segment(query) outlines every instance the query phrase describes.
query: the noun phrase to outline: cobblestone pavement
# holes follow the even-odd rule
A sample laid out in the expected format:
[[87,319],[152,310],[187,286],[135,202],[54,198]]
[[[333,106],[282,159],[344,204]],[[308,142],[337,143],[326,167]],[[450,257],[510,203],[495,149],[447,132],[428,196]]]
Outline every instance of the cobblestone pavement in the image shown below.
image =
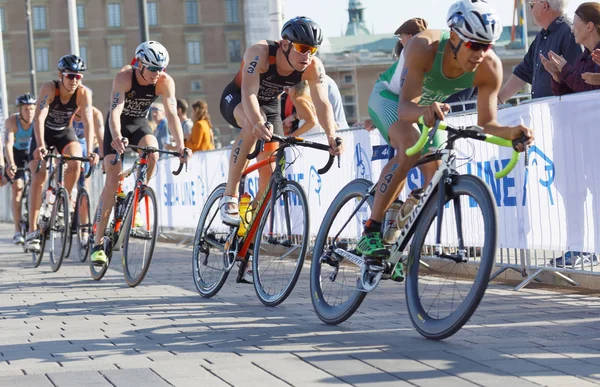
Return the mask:
[[29,256],[10,242],[12,228],[0,223],[0,386],[226,386],[290,386],[328,385],[419,386],[584,386],[600,384],[600,298],[593,296],[525,289],[517,293],[502,285],[491,285],[475,315],[459,333],[442,342],[426,341],[412,328],[405,305],[403,286],[387,281],[367,297],[358,312],[346,322],[338,326],[325,326],[314,314],[309,296],[308,269],[303,273],[292,296],[278,308],[266,308],[257,300],[252,285],[236,284],[232,275],[222,291],[211,300],[200,298],[192,282],[190,249],[160,243],[147,278],[136,288],[128,288],[124,282],[117,258],[103,280],[96,282],[90,278],[88,266],[75,259],[67,260],[58,273],[51,273],[46,257],[39,269],[32,268]]

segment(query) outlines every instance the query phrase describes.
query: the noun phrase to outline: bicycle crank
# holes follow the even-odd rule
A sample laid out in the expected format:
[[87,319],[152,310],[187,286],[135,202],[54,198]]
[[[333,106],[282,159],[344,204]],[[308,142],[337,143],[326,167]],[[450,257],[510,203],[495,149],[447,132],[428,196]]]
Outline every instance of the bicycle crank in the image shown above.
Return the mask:
[[382,277],[384,268],[383,266],[368,265],[364,263],[360,265],[361,274],[358,285],[359,285],[357,290],[362,291],[368,293],[374,290],[378,285]]
[[224,253],[223,257],[224,263],[224,271],[230,271],[233,267],[235,263],[238,251],[237,227],[231,227],[224,246]]

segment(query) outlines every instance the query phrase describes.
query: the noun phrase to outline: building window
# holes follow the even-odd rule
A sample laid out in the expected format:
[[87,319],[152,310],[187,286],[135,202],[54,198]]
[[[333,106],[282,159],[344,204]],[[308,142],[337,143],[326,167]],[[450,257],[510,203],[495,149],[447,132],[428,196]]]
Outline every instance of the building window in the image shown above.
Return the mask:
[[202,85],[201,81],[197,80],[195,81],[191,81],[190,87],[191,91],[196,92],[201,92],[202,90]]
[[345,114],[349,120],[356,121],[356,106],[354,105],[344,105]]
[[77,10],[77,19],[78,29],[82,29],[86,28],[85,17],[85,6],[82,4],[78,4],[76,8]]
[[112,45],[114,46],[110,46],[111,66],[111,68],[119,68],[123,67],[124,63],[123,54],[123,46],[121,45]]
[[33,29],[36,30],[46,30],[46,8],[43,6],[34,6],[33,9]]
[[43,47],[41,48],[35,48],[36,66],[36,70],[39,71],[49,71],[49,70],[48,48]]
[[3,33],[5,30],[5,21],[4,8],[2,7],[0,7],[0,28]]
[[354,100],[354,95],[344,95],[343,98],[344,104],[354,104],[355,98]]
[[345,75],[344,78],[344,83],[349,84],[353,83],[353,76],[351,75]]
[[187,43],[188,61],[189,64],[200,64],[201,62],[200,47],[200,42],[198,41],[188,41]]
[[147,21],[149,26],[156,26],[158,25],[157,4],[156,2],[148,2],[147,5]]
[[108,27],[120,27],[121,25],[121,4],[119,3],[109,3],[107,4],[108,16]]
[[228,44],[229,60],[231,62],[237,62],[241,61],[241,42],[238,38],[233,40],[228,40]]
[[239,23],[239,4],[238,0],[226,0],[226,21],[230,23]]
[[7,51],[8,50],[4,49],[4,63],[5,73],[9,73],[10,72],[9,65],[9,61]]
[[80,57],[84,62],[87,66],[87,47],[83,46],[80,46],[79,49],[79,55]]
[[195,1],[186,1],[185,4],[185,12],[186,24],[191,25],[195,25],[199,23],[198,12],[198,5],[197,1],[193,0]]

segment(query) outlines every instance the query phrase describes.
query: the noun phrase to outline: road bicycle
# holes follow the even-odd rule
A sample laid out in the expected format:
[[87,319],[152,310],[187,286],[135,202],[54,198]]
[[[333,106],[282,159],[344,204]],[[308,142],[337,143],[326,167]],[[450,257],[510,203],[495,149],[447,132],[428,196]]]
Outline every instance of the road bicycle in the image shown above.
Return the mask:
[[[273,135],[271,141],[279,141],[279,148],[267,158],[248,167],[243,172],[239,189],[240,197],[245,191],[245,182],[249,174],[274,162],[276,167],[270,179],[265,193],[260,200],[255,200],[254,208],[249,209],[250,215],[246,215],[243,221],[248,223],[243,233],[239,232],[239,226],[230,226],[223,224],[219,215],[219,202],[225,191],[226,184],[221,184],[215,188],[206,201],[200,216],[195,234],[192,257],[194,282],[197,289],[203,297],[212,297],[220,291],[235,263],[240,263],[236,282],[242,282],[248,263],[252,264],[252,281],[258,298],[265,306],[276,306],[283,302],[292,291],[299,277],[310,241],[309,232],[309,207],[305,192],[300,184],[285,177],[285,169],[296,160],[288,161],[286,157],[286,149],[290,148],[291,153],[296,152],[295,147],[305,147],[329,152],[330,146],[295,137],[284,137]],[[329,155],[328,163],[318,171],[319,175],[326,173],[333,164],[334,156]],[[251,160],[258,155],[263,143],[259,141],[253,153],[246,157]]]
[[[152,188],[146,185],[149,157],[153,153],[165,154],[180,157],[179,152],[163,150],[148,146],[129,145],[126,147],[140,153],[138,158],[129,169],[121,173],[117,192],[115,194],[115,204],[113,208],[113,215],[103,239],[103,245],[107,258],[107,264],[100,266],[93,265],[91,258],[89,264],[91,276],[95,280],[100,280],[105,274],[108,269],[114,251],[123,251],[122,256],[123,273],[126,282],[131,288],[140,284],[146,275],[152,259],[157,236],[158,224],[158,213],[156,196]],[[125,194],[123,187],[124,179],[135,174],[136,181],[133,190]],[[89,240],[88,254],[95,243],[96,225],[94,225]],[[179,168],[171,173],[179,175],[185,163],[180,162]],[[118,153],[112,164],[116,165],[122,159]]]
[[[338,324],[349,318],[358,308],[367,294],[377,287],[381,279],[395,279],[400,282],[406,277],[405,294],[409,315],[416,330],[426,338],[437,340],[446,338],[457,332],[468,320],[476,309],[485,292],[494,263],[497,234],[496,206],[489,188],[479,176],[461,175],[457,170],[454,145],[457,140],[467,138],[513,148],[527,139],[522,138],[513,141],[486,134],[478,126],[454,127],[439,121],[433,129],[424,129],[417,144],[405,152],[409,155],[417,154],[438,130],[446,130],[448,134],[446,145],[434,153],[421,157],[416,166],[435,161],[442,161],[418,202],[399,228],[399,238],[389,246],[390,256],[382,266],[367,265],[356,249],[364,224],[369,218],[376,187],[369,180],[359,179],[350,182],[340,191],[328,209],[315,241],[310,277],[311,296],[314,309],[320,319],[327,324]],[[511,159],[502,171],[496,173],[496,179],[506,176],[518,162],[518,152],[514,150]],[[464,225],[470,225],[469,232],[465,232]]]
[[[28,202],[28,198],[31,182],[30,174],[30,170],[25,160],[24,167],[17,168],[16,173],[23,171],[24,175],[23,179],[24,183],[23,191],[21,195],[20,211],[21,215],[19,223],[21,234],[24,240],[29,229],[29,222],[28,213],[29,209]],[[12,179],[8,178],[9,184],[14,184],[16,179]],[[25,243],[22,243],[23,251],[26,252]]]
[[[32,251],[32,259],[34,267],[38,267],[41,262],[47,242],[49,245],[49,258],[52,272],[55,272],[59,270],[66,255],[70,234],[70,222],[69,195],[64,185],[64,170],[68,161],[74,161],[89,162],[88,158],[63,155],[53,152],[55,148],[51,147],[44,159],[47,164],[49,176],[43,195],[42,203],[38,220],[38,229],[40,233],[40,251]],[[38,173],[42,166],[42,160],[39,160],[35,173]],[[55,167],[53,160],[59,161]]]

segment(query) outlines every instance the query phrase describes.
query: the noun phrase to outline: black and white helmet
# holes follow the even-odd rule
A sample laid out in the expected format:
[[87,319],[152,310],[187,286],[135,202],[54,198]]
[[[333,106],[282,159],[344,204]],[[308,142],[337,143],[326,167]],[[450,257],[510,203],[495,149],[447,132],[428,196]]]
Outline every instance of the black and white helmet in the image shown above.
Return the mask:
[[459,0],[450,7],[447,17],[447,21],[448,27],[458,35],[463,40],[472,42],[487,43],[494,43],[500,36],[502,32],[502,25],[498,13],[490,5],[486,0]]
[[147,41],[140,44],[136,49],[135,57],[139,62],[145,66],[160,67],[167,67],[169,63],[169,56],[168,52],[164,46],[160,43],[156,41]]
[[78,56],[73,54],[68,54],[70,55],[65,55],[60,58],[58,62],[58,70],[62,72],[67,71],[76,73],[85,72],[87,69],[86,65],[82,59]]
[[36,104],[36,97],[29,93],[25,93],[17,97],[15,103],[17,106],[26,105],[31,105]]

